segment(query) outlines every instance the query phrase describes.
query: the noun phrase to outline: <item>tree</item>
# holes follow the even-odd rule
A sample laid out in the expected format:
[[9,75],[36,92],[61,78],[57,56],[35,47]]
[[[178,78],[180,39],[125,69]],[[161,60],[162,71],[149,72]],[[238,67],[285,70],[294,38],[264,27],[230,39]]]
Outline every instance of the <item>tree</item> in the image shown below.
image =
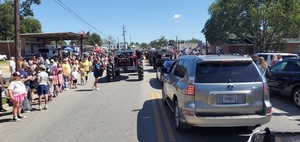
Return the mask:
[[9,39],[9,40],[13,39],[14,35],[14,24],[13,26],[14,20],[14,16],[13,18],[14,11],[13,7],[10,5],[13,5],[13,1],[4,0],[6,1],[3,3],[0,1],[0,34],[0,40],[5,40]]
[[[12,40],[14,37],[14,6],[13,0],[3,0],[5,1],[0,1],[0,39],[3,40],[8,40],[6,39]],[[31,23],[33,20],[35,24],[34,27],[29,26],[20,24],[21,30],[21,34],[23,30],[24,31],[27,31],[27,27],[28,28],[30,28],[28,31],[32,30],[39,31],[41,32],[41,25],[39,30],[37,27],[39,22],[36,21],[32,19],[27,19],[26,17],[34,16],[33,11],[32,13],[31,6],[32,4],[36,4],[38,5],[41,3],[40,0],[24,0],[20,5],[20,23]],[[25,18],[27,20],[24,22]]]
[[141,48],[146,49],[148,47],[147,43],[141,43],[140,46]]
[[100,47],[102,45],[102,41],[100,35],[96,34],[98,33],[93,33],[89,36],[88,41],[88,43],[91,44],[98,44]]
[[21,33],[42,33],[41,27],[42,28],[41,24],[38,20],[31,17],[26,17],[22,22],[21,20],[20,27]]
[[111,45],[112,43],[116,43],[116,41],[113,36],[109,35],[108,35],[106,39],[103,39],[103,43],[104,43],[108,44],[110,40]]
[[[62,45],[60,44],[65,45],[67,45],[67,42],[66,41],[62,41],[62,43],[59,42],[61,41],[57,42],[57,45]],[[56,45],[56,41],[51,41],[51,45]]]
[[257,0],[253,1],[235,0],[218,0],[209,7],[209,14],[212,16],[206,22],[204,27],[201,32],[205,35],[209,43],[216,44],[221,44],[227,41],[230,35],[234,35],[236,39],[241,41],[247,36],[251,36],[256,44],[255,48],[259,49],[261,51],[268,49],[272,47],[276,50],[283,50],[284,46],[284,38],[298,38],[300,34],[300,0]]
[[198,43],[200,40],[193,38],[191,40],[187,40],[186,42],[191,43]]

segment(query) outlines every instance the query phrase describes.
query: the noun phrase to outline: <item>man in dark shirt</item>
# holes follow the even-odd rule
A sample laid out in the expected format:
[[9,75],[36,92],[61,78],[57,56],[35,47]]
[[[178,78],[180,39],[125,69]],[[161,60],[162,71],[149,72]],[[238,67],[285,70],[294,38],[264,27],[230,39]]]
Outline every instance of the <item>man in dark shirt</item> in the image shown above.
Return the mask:
[[30,85],[30,79],[31,81],[33,77],[28,75],[28,72],[27,71],[30,66],[29,65],[27,62],[23,62],[21,68],[19,70],[20,76],[22,80],[23,81],[27,91],[27,99],[30,100],[31,100]]

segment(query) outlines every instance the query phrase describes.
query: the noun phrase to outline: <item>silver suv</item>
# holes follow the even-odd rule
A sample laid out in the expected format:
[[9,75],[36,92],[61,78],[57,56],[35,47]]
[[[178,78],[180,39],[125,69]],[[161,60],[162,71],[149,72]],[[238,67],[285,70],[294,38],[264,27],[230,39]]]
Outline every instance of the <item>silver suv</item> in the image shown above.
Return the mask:
[[270,121],[272,112],[272,106],[269,99],[269,90],[264,77],[262,77],[256,65],[250,57],[234,56],[229,56],[225,55],[219,56],[215,55],[205,56],[197,56],[190,55],[186,56],[182,56],[175,61],[170,69],[169,73],[165,75],[163,80],[162,97],[164,104],[168,104],[175,115],[176,128],[179,132],[187,130],[192,126],[205,127],[238,127],[243,126],[248,129],[252,130]]

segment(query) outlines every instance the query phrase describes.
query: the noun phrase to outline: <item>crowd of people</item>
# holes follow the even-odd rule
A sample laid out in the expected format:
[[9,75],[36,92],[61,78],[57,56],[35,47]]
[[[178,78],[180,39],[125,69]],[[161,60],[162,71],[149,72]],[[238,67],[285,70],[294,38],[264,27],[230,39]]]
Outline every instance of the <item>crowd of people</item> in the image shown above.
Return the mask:
[[[16,62],[14,57],[11,57],[10,64],[9,62],[11,75],[9,82],[7,90],[9,97],[13,104],[13,121],[19,121],[27,116],[21,116],[21,112],[29,112],[34,109],[40,110],[44,110],[48,109],[48,102],[57,97],[64,91],[68,91],[70,89],[77,89],[79,85],[83,86],[87,84],[88,80],[88,74],[93,72],[94,79],[92,89],[95,90],[100,90],[97,85],[98,80],[102,75],[106,67],[108,60],[105,54],[87,54],[81,59],[69,56],[62,59],[56,58],[53,59],[49,58],[45,59],[41,56],[37,58],[33,56],[29,61],[21,59]],[[32,105],[36,103],[38,104],[38,108],[33,108]],[[36,94],[38,97],[38,102],[35,102],[35,98]],[[16,65],[17,63],[20,69],[16,70]],[[44,105],[42,105],[42,100],[44,97]]]

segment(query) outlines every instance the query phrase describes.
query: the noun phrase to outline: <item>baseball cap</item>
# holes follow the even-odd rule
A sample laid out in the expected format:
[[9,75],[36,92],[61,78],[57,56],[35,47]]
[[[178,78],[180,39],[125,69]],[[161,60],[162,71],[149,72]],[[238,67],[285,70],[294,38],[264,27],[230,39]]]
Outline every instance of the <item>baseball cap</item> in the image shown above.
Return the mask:
[[23,62],[22,65],[23,66],[30,67],[28,63],[27,62]]
[[52,62],[54,62],[54,59],[49,60]]
[[17,71],[12,74],[15,78],[15,76],[20,76],[20,73]]

